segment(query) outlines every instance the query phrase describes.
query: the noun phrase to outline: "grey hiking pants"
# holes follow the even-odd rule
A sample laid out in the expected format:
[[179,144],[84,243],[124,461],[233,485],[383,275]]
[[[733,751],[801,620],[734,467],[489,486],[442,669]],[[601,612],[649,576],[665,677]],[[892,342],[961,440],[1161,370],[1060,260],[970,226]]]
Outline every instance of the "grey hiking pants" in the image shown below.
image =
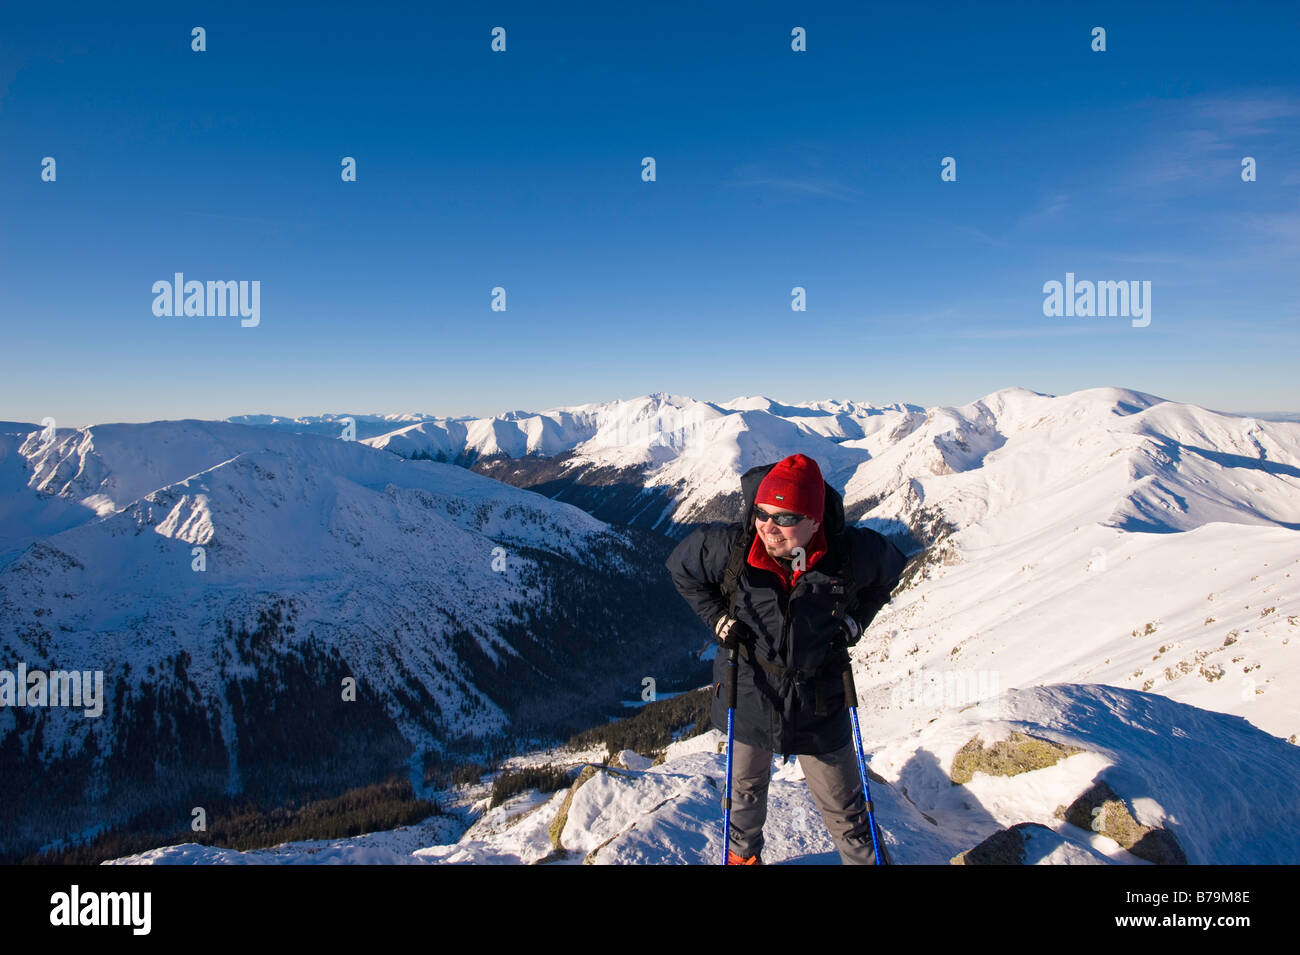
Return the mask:
[[[875,859],[854,745],[852,741],[838,751],[817,756],[799,754],[798,759],[815,802],[844,865],[875,865]],[[762,850],[773,752],[734,741],[730,849],[741,856],[750,857]]]

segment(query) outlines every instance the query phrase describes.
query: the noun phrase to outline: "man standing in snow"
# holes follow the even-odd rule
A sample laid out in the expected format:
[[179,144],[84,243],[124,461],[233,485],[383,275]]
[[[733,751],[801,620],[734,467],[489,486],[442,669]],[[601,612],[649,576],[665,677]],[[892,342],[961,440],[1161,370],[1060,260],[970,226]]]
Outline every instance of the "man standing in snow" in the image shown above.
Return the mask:
[[[843,673],[849,665],[848,652],[898,583],[907,558],[883,536],[867,528],[845,527],[842,497],[824,481],[816,461],[796,453],[775,464],[753,468],[741,477],[746,516],[741,524],[711,523],[694,531],[679,543],[665,563],[679,592],[725,646],[738,646],[731,827],[727,860],[732,864],[760,864],[772,754],[797,755],[812,794],[845,865],[876,863],[844,694]],[[727,653],[715,656],[712,723],[725,733],[728,711],[723,693],[727,678]]]

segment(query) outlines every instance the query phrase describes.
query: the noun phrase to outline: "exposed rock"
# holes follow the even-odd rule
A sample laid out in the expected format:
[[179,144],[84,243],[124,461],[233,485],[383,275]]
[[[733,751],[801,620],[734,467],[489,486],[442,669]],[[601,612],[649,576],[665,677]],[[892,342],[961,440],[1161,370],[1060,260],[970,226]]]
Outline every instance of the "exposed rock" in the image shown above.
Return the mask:
[[574,794],[599,771],[600,767],[592,765],[587,765],[582,770],[570,788],[548,830],[548,834],[551,844],[558,850],[564,850],[560,838],[567,820],[569,810]]
[[1098,782],[1066,808],[1058,808],[1057,816],[1080,828],[1097,832],[1112,839],[1134,855],[1156,864],[1187,865],[1187,858],[1174,834],[1163,828],[1144,826],[1135,819],[1124,802],[1104,780]]
[[1012,733],[1009,739],[996,742],[986,749],[979,736],[974,737],[954,756],[950,776],[954,786],[970,782],[976,772],[999,776],[1012,776],[1051,766],[1064,757],[1084,751],[1080,748],[1024,734],[1017,731]]
[[624,833],[621,831],[609,837],[588,853],[583,860],[583,865],[590,865],[594,864],[598,853]]
[[1038,823],[1021,823],[995,833],[975,847],[952,858],[949,863],[956,865],[1090,864],[1105,865],[1109,861],[1093,850],[1071,841],[1060,833]]
[[1000,830],[987,838],[976,846],[953,857],[950,863],[954,865],[1022,865],[1025,859],[1024,840],[1021,831],[1025,827],[1038,825],[1031,823],[1022,823],[1007,829]]

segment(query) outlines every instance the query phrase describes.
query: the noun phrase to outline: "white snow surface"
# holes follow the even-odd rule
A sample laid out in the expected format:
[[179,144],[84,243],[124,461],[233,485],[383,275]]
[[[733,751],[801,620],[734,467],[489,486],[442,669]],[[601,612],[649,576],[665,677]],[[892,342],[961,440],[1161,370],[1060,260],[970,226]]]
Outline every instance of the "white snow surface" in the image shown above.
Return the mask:
[[[1063,822],[1054,815],[1102,779],[1126,800],[1140,824],[1171,830],[1193,864],[1293,864],[1300,860],[1300,749],[1250,726],[1245,720],[1181,705],[1155,694],[1094,685],[1055,685],[1003,692],[994,703],[1001,717],[989,720],[974,706],[944,713],[925,729],[878,746],[869,764],[886,782],[870,787],[877,818],[895,864],[942,864],[1004,827],[1035,821],[1052,832],[1029,832],[1026,861],[1038,864],[1147,864],[1108,838]],[[259,861],[497,864],[717,864],[721,850],[720,792],[725,780],[725,757],[716,752],[719,734],[715,730],[671,750],[665,762],[640,770],[601,770],[574,792],[560,837],[565,853],[557,859],[547,833],[568,793],[526,793],[480,815],[456,841],[413,848],[410,830],[398,830],[388,844],[380,834],[329,843],[301,843],[241,854],[189,845],[159,849],[115,861],[138,864]],[[770,789],[763,855],[765,864],[836,864],[839,860],[804,782],[797,759],[787,767],[778,758]],[[1082,748],[1049,767],[1005,778],[977,773],[969,784],[954,787],[948,775],[955,752],[975,735],[989,744],[1016,731]]]

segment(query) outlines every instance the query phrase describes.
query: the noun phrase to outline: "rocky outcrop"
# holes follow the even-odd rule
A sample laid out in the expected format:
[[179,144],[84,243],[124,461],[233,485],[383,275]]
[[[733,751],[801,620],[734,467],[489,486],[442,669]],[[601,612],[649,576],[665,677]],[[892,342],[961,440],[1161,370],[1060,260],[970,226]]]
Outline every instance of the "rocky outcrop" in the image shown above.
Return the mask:
[[979,736],[974,737],[954,756],[950,776],[954,786],[970,782],[976,772],[999,776],[1012,776],[1053,765],[1066,756],[1081,752],[1081,748],[1062,744],[1014,731],[1009,739],[996,742],[986,748]]
[[957,855],[949,861],[954,865],[1088,864],[1105,864],[1105,860],[1097,854],[1082,846],[1071,842],[1049,828],[1038,823],[1021,823],[994,833],[976,846]]
[[600,767],[592,765],[587,765],[581,771],[569,790],[548,830],[548,835],[552,845],[557,851],[565,851],[560,838],[568,818],[568,814],[574,796],[580,787],[600,771]]
[[1094,831],[1111,839],[1133,854],[1154,864],[1169,865],[1185,865],[1189,861],[1174,834],[1164,828],[1145,826],[1137,821],[1122,798],[1115,793],[1105,781],[1099,781],[1067,807],[1057,807],[1056,816],[1082,829]]

